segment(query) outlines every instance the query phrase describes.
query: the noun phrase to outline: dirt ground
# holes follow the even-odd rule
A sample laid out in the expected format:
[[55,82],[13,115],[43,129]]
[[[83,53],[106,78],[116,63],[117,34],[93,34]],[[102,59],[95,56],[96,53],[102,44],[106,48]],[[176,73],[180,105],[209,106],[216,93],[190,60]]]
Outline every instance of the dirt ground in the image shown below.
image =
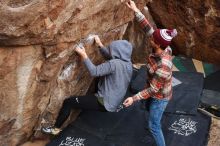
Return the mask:
[[220,120],[213,118],[212,117],[212,122],[210,130],[210,134],[209,139],[208,146],[220,146]]

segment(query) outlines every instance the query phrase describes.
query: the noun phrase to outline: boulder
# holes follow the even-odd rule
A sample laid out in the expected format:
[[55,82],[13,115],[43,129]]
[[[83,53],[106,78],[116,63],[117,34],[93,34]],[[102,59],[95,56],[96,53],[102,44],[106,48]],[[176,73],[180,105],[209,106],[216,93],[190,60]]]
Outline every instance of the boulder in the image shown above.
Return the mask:
[[[98,34],[105,45],[108,45],[112,40],[122,39],[127,28],[128,22],[133,20],[134,14],[119,0],[97,0],[93,1],[89,0],[19,0],[1,0],[0,5],[0,97],[0,145],[9,146],[19,145],[31,139],[43,137],[40,131],[42,125],[49,124],[54,122],[64,99],[72,95],[82,95],[86,93],[93,79],[88,73],[84,65],[72,48],[75,44],[89,36],[89,34]],[[85,44],[86,51],[94,64],[98,64],[104,61],[96,47],[90,44]],[[143,9],[147,1],[143,0],[137,0],[138,8]],[[72,117],[76,116],[78,112],[73,110]]]
[[148,4],[151,14],[154,19],[154,21],[158,24],[159,28],[176,28],[178,32],[178,37],[175,38],[173,47],[175,51],[179,54],[207,62],[215,63],[216,64],[220,64],[220,1],[214,0],[216,1],[208,0],[202,0],[194,1],[196,0],[180,1],[170,1],[158,0],[154,0]]

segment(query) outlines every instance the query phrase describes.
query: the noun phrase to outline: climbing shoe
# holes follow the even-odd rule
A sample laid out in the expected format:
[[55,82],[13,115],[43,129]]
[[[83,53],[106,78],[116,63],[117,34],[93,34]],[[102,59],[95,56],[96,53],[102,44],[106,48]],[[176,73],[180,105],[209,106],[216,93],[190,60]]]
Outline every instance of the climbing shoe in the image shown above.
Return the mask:
[[54,126],[50,126],[48,127],[42,127],[41,131],[46,134],[57,135],[61,132],[61,129],[53,127]]

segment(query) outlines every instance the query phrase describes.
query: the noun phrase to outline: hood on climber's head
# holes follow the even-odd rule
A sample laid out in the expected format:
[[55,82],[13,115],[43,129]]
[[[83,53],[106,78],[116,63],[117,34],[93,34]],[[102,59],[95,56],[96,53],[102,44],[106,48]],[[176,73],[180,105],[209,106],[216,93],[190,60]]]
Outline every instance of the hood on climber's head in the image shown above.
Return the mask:
[[153,33],[153,39],[155,43],[159,45],[163,48],[165,48],[170,45],[172,40],[177,34],[177,30],[175,29],[156,29]]
[[126,40],[115,40],[117,41],[113,41],[108,47],[109,50],[112,57],[112,59],[120,59],[124,61],[128,61],[127,62],[131,61],[132,48],[133,50],[131,43],[130,43]]

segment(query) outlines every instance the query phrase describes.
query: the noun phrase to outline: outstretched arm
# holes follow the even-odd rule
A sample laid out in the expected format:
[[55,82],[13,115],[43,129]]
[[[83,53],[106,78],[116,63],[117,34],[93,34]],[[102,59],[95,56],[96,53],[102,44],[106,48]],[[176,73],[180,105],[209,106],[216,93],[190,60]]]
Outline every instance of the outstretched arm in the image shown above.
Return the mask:
[[164,85],[165,81],[171,78],[172,74],[172,70],[169,66],[168,63],[167,65],[163,65],[156,70],[153,77],[149,82],[150,86],[147,88],[141,91],[135,95],[133,96],[133,100],[135,101],[137,100],[146,99],[153,96],[154,95],[160,91],[160,89],[164,87]]
[[80,56],[87,68],[91,76],[95,77],[100,76],[104,76],[110,74],[114,72],[114,68],[111,62],[109,61],[101,64],[97,66],[94,65],[88,57],[85,51],[85,49],[86,48],[82,47],[77,46],[75,50]]
[[153,27],[151,25],[147,19],[146,18],[137,7],[134,1],[130,0],[126,4],[129,8],[135,12],[135,17],[138,22],[140,25],[140,26],[148,36],[152,35],[152,34],[154,31]]
[[122,103],[127,107],[131,105],[136,101],[143,99],[146,99],[153,96],[160,91],[161,88],[163,88],[164,82],[166,80],[171,78],[172,73],[172,69],[166,65],[164,65],[157,69],[152,79],[152,80],[149,81],[150,85],[149,87],[139,92],[135,95],[133,97],[129,97]]

